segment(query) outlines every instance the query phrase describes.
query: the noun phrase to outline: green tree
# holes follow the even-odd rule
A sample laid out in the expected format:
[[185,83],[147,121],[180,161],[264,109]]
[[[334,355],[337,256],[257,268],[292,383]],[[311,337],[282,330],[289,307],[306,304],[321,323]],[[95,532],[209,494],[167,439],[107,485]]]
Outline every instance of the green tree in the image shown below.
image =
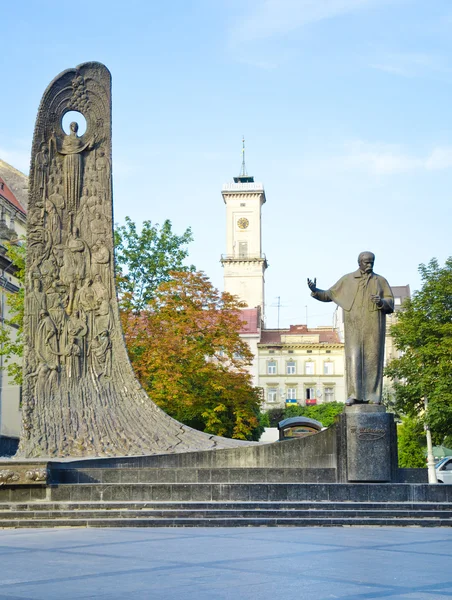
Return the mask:
[[401,356],[391,361],[386,370],[386,375],[392,379],[395,393],[395,407],[397,413],[411,417],[417,417],[424,413],[424,395],[428,398],[428,418],[434,444],[440,444],[452,431],[452,388],[450,384],[452,375],[452,257],[441,267],[436,259],[432,259],[427,265],[421,264],[419,268],[423,287],[404,303],[403,310],[399,313],[397,323],[390,329],[396,348],[401,352]]
[[199,272],[171,272],[171,280],[162,282],[156,290],[146,308],[138,314],[134,310],[122,311],[121,316],[129,355],[137,377],[152,399],[166,412],[178,420],[199,430],[218,435],[240,439],[258,439],[263,429],[259,421],[260,389],[253,386],[247,368],[252,360],[252,354],[247,343],[239,335],[241,325],[239,312],[245,305],[229,294],[217,291],[205,275]]
[[419,419],[408,417],[404,417],[399,425],[397,429],[398,447],[398,459],[399,467],[406,468],[419,468],[426,467],[426,458],[425,454],[426,444],[423,426]]
[[[6,301],[8,309],[8,318],[3,318],[0,330],[0,355],[4,357],[6,368],[8,375],[15,384],[22,385],[22,366],[18,358],[22,357],[23,353],[23,331],[24,309],[24,289],[22,285],[17,293],[6,292]],[[6,254],[12,264],[14,276],[23,284],[25,279],[25,255],[26,251],[25,246],[22,241],[20,243],[16,242],[5,242]]]
[[342,413],[344,409],[344,404],[339,402],[328,402],[330,403],[308,406],[290,405],[283,409],[273,409],[269,411],[269,418],[271,426],[275,427],[281,420],[292,417],[301,416],[317,420],[317,421],[321,422],[324,427],[328,427],[334,423],[337,415]]
[[177,235],[173,232],[171,221],[165,220],[162,226],[144,220],[140,233],[135,223],[127,216],[124,224],[115,228],[115,248],[116,280],[120,302],[120,308],[126,310],[133,310],[137,313],[144,309],[152,297],[154,292],[161,282],[169,280],[171,271],[179,271],[194,270],[193,266],[185,266],[184,262],[188,255],[187,246],[193,239],[190,227],[181,235]]

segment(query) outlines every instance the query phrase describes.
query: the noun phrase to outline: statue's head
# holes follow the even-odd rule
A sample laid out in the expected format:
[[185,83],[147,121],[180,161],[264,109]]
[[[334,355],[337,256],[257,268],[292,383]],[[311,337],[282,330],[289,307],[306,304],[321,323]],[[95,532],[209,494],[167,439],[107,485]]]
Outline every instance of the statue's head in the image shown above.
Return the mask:
[[359,254],[358,258],[358,262],[360,270],[365,273],[372,273],[375,260],[375,256],[372,252],[368,251],[364,251]]
[[77,122],[71,122],[70,125],[70,131],[76,134],[77,134],[79,127]]

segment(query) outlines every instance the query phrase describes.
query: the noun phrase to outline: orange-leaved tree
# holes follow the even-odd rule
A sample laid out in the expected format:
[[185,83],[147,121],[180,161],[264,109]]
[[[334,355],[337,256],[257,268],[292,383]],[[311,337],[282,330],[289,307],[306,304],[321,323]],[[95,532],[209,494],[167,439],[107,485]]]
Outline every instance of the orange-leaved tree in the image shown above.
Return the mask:
[[246,368],[251,363],[252,357],[248,344],[239,337],[241,324],[239,312],[245,305],[229,294],[219,292],[202,272],[173,272],[169,281],[162,282],[145,308],[138,314],[132,310],[122,312],[121,317],[129,356],[137,376],[152,399],[166,412],[178,420],[199,430],[218,435],[243,439],[258,439],[262,430],[259,423],[260,390],[252,385],[251,378]]

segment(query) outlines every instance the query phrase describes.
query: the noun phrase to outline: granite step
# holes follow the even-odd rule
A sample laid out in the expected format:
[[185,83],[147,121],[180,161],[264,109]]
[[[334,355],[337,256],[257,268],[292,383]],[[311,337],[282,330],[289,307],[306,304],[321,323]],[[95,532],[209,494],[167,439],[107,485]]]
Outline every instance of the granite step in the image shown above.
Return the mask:
[[386,517],[372,518],[354,517],[342,518],[315,517],[309,518],[298,518],[282,516],[274,517],[251,517],[245,518],[238,515],[236,517],[214,518],[193,518],[187,517],[146,519],[148,518],[92,518],[81,518],[67,519],[63,518],[47,519],[24,519],[0,520],[0,528],[45,528],[68,527],[96,527],[100,528],[115,527],[215,527],[269,527],[273,526],[308,527],[373,526],[422,527],[452,527],[452,519],[426,518],[422,519],[409,517],[390,518]]
[[338,510],[322,509],[310,510],[258,508],[250,510],[226,509],[215,508],[200,510],[190,508],[168,509],[145,508],[136,510],[132,509],[124,509],[120,510],[103,508],[96,510],[75,510],[70,508],[63,510],[22,511],[12,509],[5,511],[0,510],[0,520],[31,519],[61,519],[84,518],[88,519],[107,518],[115,519],[120,518],[127,518],[131,519],[140,518],[154,519],[159,518],[178,518],[187,517],[199,519],[236,517],[245,518],[277,518],[281,516],[289,516],[293,518],[352,518],[356,517],[367,518],[429,518],[452,519],[452,509],[447,511],[435,510],[396,510],[386,509],[372,510],[356,509]]
[[218,510],[237,510],[241,511],[252,510],[305,510],[309,511],[324,510],[348,510],[352,511],[367,510],[374,510],[378,511],[387,510],[398,511],[402,510],[421,511],[452,511],[452,503],[410,502],[399,503],[395,502],[380,503],[370,502],[280,502],[169,502],[87,502],[43,502],[17,503],[0,503],[0,511],[16,510],[21,511],[60,511],[70,509],[74,511],[83,510],[165,510],[169,509],[178,510],[187,508],[200,511],[214,508]]

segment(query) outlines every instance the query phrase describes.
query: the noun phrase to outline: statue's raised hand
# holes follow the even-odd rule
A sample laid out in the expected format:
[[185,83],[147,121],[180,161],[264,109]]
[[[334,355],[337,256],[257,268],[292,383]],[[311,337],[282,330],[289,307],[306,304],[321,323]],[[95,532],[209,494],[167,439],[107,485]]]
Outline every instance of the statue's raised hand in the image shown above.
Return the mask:
[[312,293],[317,291],[316,284],[316,279],[315,277],[313,281],[308,278],[307,281],[308,286]]

